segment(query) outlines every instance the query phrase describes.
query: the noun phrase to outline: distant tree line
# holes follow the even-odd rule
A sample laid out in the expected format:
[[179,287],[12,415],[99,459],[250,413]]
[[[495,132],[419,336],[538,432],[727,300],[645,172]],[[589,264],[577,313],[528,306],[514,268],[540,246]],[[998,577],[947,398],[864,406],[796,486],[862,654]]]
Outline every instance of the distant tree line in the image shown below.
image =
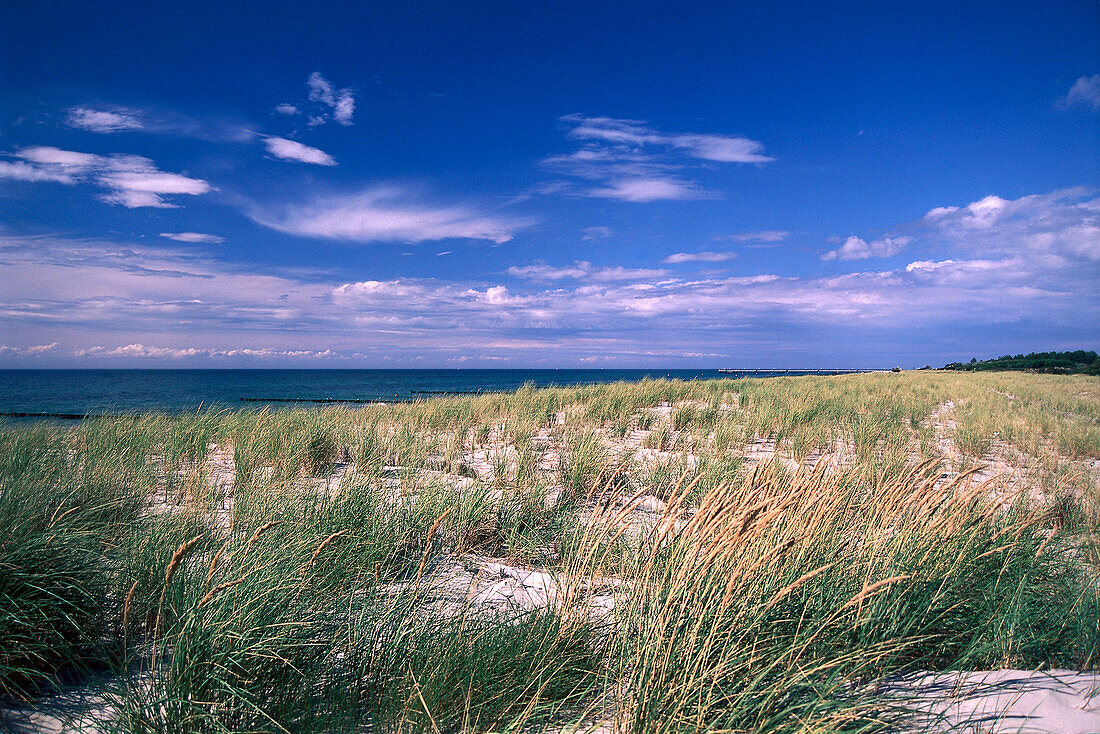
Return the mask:
[[945,365],[944,370],[977,371],[1030,371],[1054,374],[1077,374],[1100,375],[1100,356],[1094,351],[1077,350],[1064,352],[1044,352],[1015,355],[1005,355],[998,358],[983,360],[972,359],[968,362],[956,362]]

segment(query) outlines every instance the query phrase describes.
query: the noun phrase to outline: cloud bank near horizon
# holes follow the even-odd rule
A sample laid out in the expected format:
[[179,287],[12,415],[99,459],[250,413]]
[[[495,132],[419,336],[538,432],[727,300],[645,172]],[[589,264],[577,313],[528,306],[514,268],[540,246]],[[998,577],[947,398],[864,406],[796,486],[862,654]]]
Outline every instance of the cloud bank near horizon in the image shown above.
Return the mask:
[[[1095,337],[1100,310],[1093,291],[1100,273],[1100,197],[1085,189],[1069,189],[1011,200],[991,196],[965,205],[937,207],[907,225],[906,252],[934,257],[907,257],[895,266],[813,277],[767,272],[745,275],[595,265],[586,261],[514,264],[492,279],[397,278],[355,281],[243,271],[196,252],[101,241],[6,236],[0,239],[0,276],[6,284],[0,308],[13,334],[0,356],[12,363],[66,360],[72,362],[226,364],[336,362],[350,365],[491,363],[529,364],[575,362],[595,356],[598,362],[615,363],[698,354],[701,342],[711,346],[709,360],[727,359],[751,349],[780,348],[789,330],[822,330],[856,339],[869,332],[892,338],[930,328],[953,328],[962,312],[971,324],[1029,329],[1059,328]],[[433,238],[455,231],[506,241],[504,231],[452,213],[415,228],[389,210],[382,228],[372,223],[384,194],[306,212],[303,229],[315,232],[327,222],[340,222],[338,233]],[[670,255],[665,262],[711,266],[722,260],[704,252],[693,258]],[[184,237],[183,243],[208,241],[200,237]],[[853,250],[863,258],[866,242]]]

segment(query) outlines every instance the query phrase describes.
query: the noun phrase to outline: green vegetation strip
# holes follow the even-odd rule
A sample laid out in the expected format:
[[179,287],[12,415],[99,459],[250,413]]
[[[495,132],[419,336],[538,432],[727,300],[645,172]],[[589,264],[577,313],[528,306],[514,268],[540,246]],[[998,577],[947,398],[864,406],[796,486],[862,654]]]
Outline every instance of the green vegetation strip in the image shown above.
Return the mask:
[[1077,374],[1100,375],[1100,356],[1094,351],[1075,350],[1077,351],[1032,353],[1012,356],[1008,355],[993,359],[983,360],[972,359],[968,363],[958,362],[947,364],[944,370],[969,371],[1032,371],[1056,374]]

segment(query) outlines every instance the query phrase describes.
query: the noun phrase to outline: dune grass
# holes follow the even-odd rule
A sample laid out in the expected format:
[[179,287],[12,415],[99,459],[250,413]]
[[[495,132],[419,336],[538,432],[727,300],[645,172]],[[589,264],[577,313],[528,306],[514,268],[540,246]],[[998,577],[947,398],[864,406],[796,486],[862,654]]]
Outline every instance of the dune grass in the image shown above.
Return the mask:
[[941,487],[936,469],[927,463],[882,482],[861,471],[845,473],[802,472],[786,478],[769,467],[738,485],[728,485],[707,495],[686,525],[674,531],[663,525],[631,575],[641,592],[629,598],[620,661],[627,694],[624,706],[631,731],[800,731],[811,726],[832,731],[868,731],[888,726],[896,715],[852,685],[906,670],[1029,667],[1045,663],[1088,668],[1096,661],[1098,596],[1085,571],[1067,571],[1064,545],[1046,542],[1041,515],[1017,506],[999,515],[984,498],[983,486],[958,479]]
[[[30,701],[93,670],[107,671],[108,728],[119,732],[532,731],[600,722],[624,732],[887,731],[905,719],[904,706],[875,693],[883,680],[910,671],[1055,666],[1094,670],[1100,654],[1100,492],[1092,460],[1099,457],[1100,379],[1074,376],[910,373],[685,383],[670,381],[543,389],[352,409],[239,411],[92,420],[73,428],[9,423],[0,432],[0,702]],[[536,570],[540,585],[520,589],[497,569],[507,567],[517,578]],[[1016,471],[999,475],[982,468],[995,461]]]

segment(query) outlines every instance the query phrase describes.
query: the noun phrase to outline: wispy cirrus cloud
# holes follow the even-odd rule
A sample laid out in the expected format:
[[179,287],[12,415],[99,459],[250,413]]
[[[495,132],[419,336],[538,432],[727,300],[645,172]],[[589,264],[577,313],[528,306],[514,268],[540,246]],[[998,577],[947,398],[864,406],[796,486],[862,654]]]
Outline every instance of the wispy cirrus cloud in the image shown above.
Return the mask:
[[172,208],[178,206],[163,198],[168,195],[200,195],[211,191],[213,187],[205,181],[159,170],[150,159],[138,156],[114,156],[109,158],[96,175],[95,182],[107,190],[99,197],[106,202],[120,204],[129,208],[147,207]]
[[763,143],[742,137],[713,134],[681,133],[666,133],[651,127],[643,121],[573,114],[559,118],[569,138],[583,142],[580,149],[567,154],[552,156],[543,161],[544,166],[580,182],[566,188],[566,193],[638,203],[712,198],[717,196],[686,176],[704,162],[761,164],[775,160],[763,153]]
[[582,240],[587,241],[598,241],[608,239],[614,236],[613,230],[606,226],[590,226],[582,229]]
[[175,195],[200,195],[212,191],[213,187],[207,181],[159,170],[151,159],[132,155],[103,156],[45,146],[35,146],[21,149],[9,155],[20,160],[6,162],[0,161],[0,177],[32,182],[54,182],[69,185],[88,183],[103,190],[97,197],[106,202],[132,208],[146,207],[173,208],[178,206],[164,197]]
[[667,264],[675,264],[691,262],[708,262],[712,263],[728,261],[734,259],[738,256],[735,252],[724,252],[703,251],[691,253],[682,252],[671,254],[662,261]]
[[508,274],[523,279],[535,281],[553,281],[567,279],[603,282],[658,279],[668,275],[668,271],[661,269],[637,268],[627,268],[620,266],[610,266],[598,267],[587,261],[575,261],[572,265],[557,267],[541,263],[523,266],[514,266],[507,269]]
[[615,199],[620,201],[641,203],[664,200],[683,200],[713,198],[713,194],[702,189],[695,183],[672,176],[636,176],[609,179],[601,186],[590,188],[586,194],[593,197]]
[[356,104],[353,91],[349,88],[337,89],[319,72],[315,71],[309,76],[307,83],[309,90],[309,101],[320,105],[321,109],[316,113],[311,113],[310,126],[324,123],[330,118],[342,125],[351,126]]
[[1074,107],[1085,107],[1095,111],[1100,110],[1100,74],[1096,74],[1089,77],[1083,76],[1077,79],[1068,92],[1056,101],[1056,106],[1066,109]]
[[[336,160],[328,153],[294,140],[274,135],[263,135],[241,124],[216,119],[198,120],[175,112],[146,110],[129,107],[72,107],[67,111],[66,124],[71,127],[101,134],[135,131],[245,143],[262,141],[268,153],[278,159],[328,166],[336,165]],[[351,97],[332,97],[336,93],[329,87],[328,92],[321,95],[321,106],[328,106],[324,99],[332,102],[334,119],[345,120],[344,124],[350,124],[350,117],[354,104]],[[289,104],[280,104],[275,108],[278,113],[288,116],[299,115],[299,108]],[[350,94],[349,90],[341,90],[340,94]]]
[[162,232],[158,236],[180,242],[198,244],[220,244],[225,242],[225,238],[217,235],[203,233],[189,232],[180,232],[176,233]]
[[269,154],[280,159],[325,166],[334,166],[338,163],[332,156],[319,149],[305,145],[299,142],[281,137],[269,136],[264,139],[265,146]]
[[250,142],[256,135],[249,125],[240,121],[216,116],[194,117],[171,110],[161,109],[144,109],[135,107],[114,105],[84,105],[67,108],[63,122],[69,127],[99,134],[112,134],[128,132],[138,132],[192,138],[214,142]]
[[763,154],[764,147],[762,143],[744,137],[713,134],[675,133],[664,133],[649,126],[644,121],[619,119],[608,117],[590,117],[573,113],[559,118],[568,127],[567,136],[575,139],[599,141],[628,147],[638,150],[648,147],[679,149],[691,157],[715,162],[760,163],[772,162],[774,158]]
[[987,260],[983,259],[965,260],[948,259],[939,261],[914,261],[905,266],[905,272],[915,274],[920,277],[934,277],[943,282],[955,282],[972,283],[976,279],[980,279],[992,274],[1003,273],[1017,273],[1026,269],[1022,260]]
[[0,179],[5,179],[28,182],[51,182],[67,184],[77,184],[77,176],[71,171],[58,166],[41,165],[24,160],[18,161],[0,161]]
[[68,110],[66,121],[68,126],[93,132],[106,134],[132,130],[140,130],[146,128],[140,111],[127,108],[117,108],[113,110],[96,109],[85,107],[73,107]]
[[772,244],[781,242],[789,238],[790,232],[783,230],[763,230],[721,235],[714,237],[714,241],[730,241],[746,243],[763,243]]
[[321,197],[302,203],[286,203],[278,205],[252,205],[245,213],[258,224],[287,234],[362,243],[435,241],[454,238],[484,240],[500,243],[509,241],[516,230],[526,225],[525,220],[487,213],[465,205],[441,206],[425,202],[407,187],[377,186],[352,194]]

